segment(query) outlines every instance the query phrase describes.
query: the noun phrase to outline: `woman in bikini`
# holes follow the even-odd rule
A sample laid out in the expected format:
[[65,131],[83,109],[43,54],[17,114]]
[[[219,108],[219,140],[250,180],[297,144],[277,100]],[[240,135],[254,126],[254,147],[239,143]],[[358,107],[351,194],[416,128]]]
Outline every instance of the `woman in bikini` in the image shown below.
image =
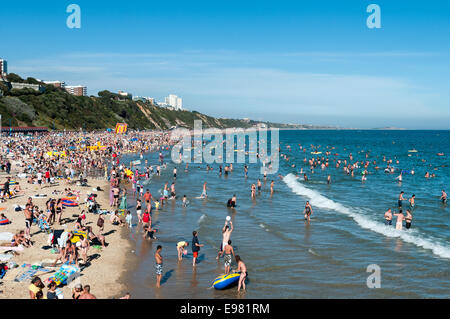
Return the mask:
[[62,199],[61,198],[59,199],[58,200],[56,204],[56,213],[58,217],[58,221],[59,225],[61,225],[62,213],[63,207],[62,203]]
[[304,212],[304,216],[305,220],[310,221],[310,217],[312,214],[313,213],[311,205],[310,206],[309,201],[307,201],[305,205]]
[[242,261],[239,255],[237,255],[236,254],[235,259],[238,265],[236,272],[240,272],[240,276],[238,286],[238,293],[240,290],[242,285],[243,290],[245,290],[246,289],[245,284],[245,280],[247,276],[247,271],[245,263]]
[[406,214],[405,221],[405,225],[406,229],[409,229],[411,226],[412,219],[413,217],[409,209],[408,211],[407,209]]
[[80,254],[83,260],[84,264],[88,263],[87,262],[87,253],[89,249],[90,245],[89,243],[88,236],[86,236],[80,241],[81,245],[79,248]]

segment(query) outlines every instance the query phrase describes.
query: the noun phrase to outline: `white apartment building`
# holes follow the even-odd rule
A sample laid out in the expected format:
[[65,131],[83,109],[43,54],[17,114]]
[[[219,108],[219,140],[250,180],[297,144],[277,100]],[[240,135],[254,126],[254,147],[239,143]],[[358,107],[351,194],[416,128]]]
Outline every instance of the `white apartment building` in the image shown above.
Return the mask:
[[0,59],[0,75],[6,76],[5,75],[8,73],[7,68],[7,61],[3,59]]
[[172,107],[176,110],[183,110],[182,103],[182,98],[178,97],[177,95],[171,94],[169,96],[165,98],[165,104]]

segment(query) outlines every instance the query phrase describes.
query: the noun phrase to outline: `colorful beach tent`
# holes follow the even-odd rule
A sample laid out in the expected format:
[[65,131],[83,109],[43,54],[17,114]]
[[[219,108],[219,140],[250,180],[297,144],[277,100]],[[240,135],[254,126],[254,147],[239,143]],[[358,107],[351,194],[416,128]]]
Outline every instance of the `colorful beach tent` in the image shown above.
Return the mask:
[[125,123],[117,123],[115,129],[115,133],[118,134],[125,134],[127,130],[127,124]]

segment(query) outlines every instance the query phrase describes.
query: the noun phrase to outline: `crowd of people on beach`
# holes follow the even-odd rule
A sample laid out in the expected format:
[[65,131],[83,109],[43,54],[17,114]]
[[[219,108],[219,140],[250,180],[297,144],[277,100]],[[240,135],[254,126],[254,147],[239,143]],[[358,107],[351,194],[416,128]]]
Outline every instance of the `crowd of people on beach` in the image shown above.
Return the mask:
[[[0,218],[1,225],[13,225],[18,230],[9,237],[9,242],[0,242],[1,252],[10,253],[17,256],[26,249],[35,249],[35,236],[48,236],[48,243],[53,253],[57,254],[54,263],[46,267],[54,267],[59,263],[76,266],[81,272],[89,265],[90,247],[106,248],[108,244],[104,232],[104,216],[110,215],[111,225],[122,225],[124,221],[119,216],[126,204],[126,191],[122,189],[120,205],[118,201],[118,176],[108,176],[108,167],[114,167],[123,155],[129,153],[152,151],[173,143],[168,132],[132,132],[126,136],[107,132],[85,132],[81,131],[34,134],[30,135],[22,134],[4,135],[0,137],[0,174],[4,176],[0,198],[4,206]],[[100,180],[111,179],[111,192],[115,194],[110,208],[118,208],[113,212],[97,203],[97,192],[104,190],[99,187],[89,190],[89,180]],[[36,276],[29,287],[30,297],[34,299],[46,298],[52,299],[57,288],[54,281],[49,281],[47,295],[42,293],[43,283]],[[93,299],[89,285],[85,285],[75,299]],[[98,214],[97,231],[86,223],[86,214]],[[77,206],[79,214],[68,216],[66,210]],[[22,214],[26,223],[22,226],[17,224],[17,214]],[[25,193],[22,185],[31,190]],[[13,205],[9,201],[20,202]],[[37,232],[31,233],[36,226]],[[27,198],[22,201],[21,197]]]

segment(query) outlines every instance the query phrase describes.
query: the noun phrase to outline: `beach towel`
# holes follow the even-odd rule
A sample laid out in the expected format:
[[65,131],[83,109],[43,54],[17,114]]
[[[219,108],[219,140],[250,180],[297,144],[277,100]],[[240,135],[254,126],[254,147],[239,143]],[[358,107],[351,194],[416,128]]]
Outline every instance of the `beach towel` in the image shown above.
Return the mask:
[[8,250],[15,251],[23,251],[24,249],[25,248],[21,245],[15,247],[5,246],[0,246],[0,251],[10,251]]
[[26,208],[25,205],[18,205],[16,204],[13,206],[15,211],[21,211],[25,209]]
[[26,269],[21,272],[15,277],[14,281],[19,282],[25,281],[26,280],[30,281],[38,271],[37,269],[32,269]]
[[0,261],[3,262],[7,261],[13,257],[13,255],[11,254],[0,254]]
[[65,231],[64,231],[57,240],[58,245],[60,248],[64,248],[66,245],[67,240],[69,236],[69,232]]
[[44,272],[44,273],[52,271],[52,270],[40,267],[41,266],[33,267],[30,265],[26,265],[24,270],[15,277],[14,281],[18,282],[29,281],[39,272]]
[[13,237],[13,234],[9,232],[0,232],[0,241],[11,241]]

